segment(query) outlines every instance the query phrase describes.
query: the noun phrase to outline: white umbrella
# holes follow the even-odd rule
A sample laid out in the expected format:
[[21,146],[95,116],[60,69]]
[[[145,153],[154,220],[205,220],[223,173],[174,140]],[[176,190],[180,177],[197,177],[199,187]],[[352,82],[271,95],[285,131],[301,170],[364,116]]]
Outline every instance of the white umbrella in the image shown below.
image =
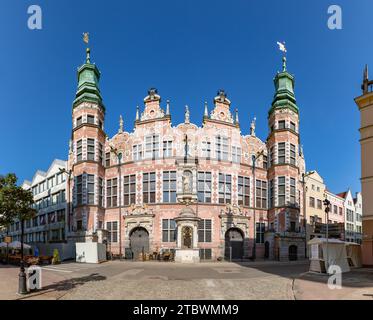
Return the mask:
[[[10,243],[9,246],[11,248],[17,249],[21,249],[21,242],[19,241],[14,241]],[[26,249],[31,249],[31,246],[25,243],[23,243],[23,248]]]

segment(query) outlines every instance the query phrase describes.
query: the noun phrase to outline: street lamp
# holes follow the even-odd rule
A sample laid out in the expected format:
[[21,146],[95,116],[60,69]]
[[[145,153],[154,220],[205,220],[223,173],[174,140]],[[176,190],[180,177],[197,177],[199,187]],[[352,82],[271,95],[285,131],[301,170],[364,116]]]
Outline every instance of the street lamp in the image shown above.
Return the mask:
[[256,162],[264,153],[262,149],[261,151],[256,154],[257,155],[252,155],[252,161],[253,181],[253,217],[254,231],[253,238],[254,244],[253,242],[252,260],[254,261],[256,258],[256,181],[255,174]]
[[20,268],[19,279],[18,294],[22,294],[23,295],[28,293],[27,289],[26,278],[25,267],[23,250],[24,250],[23,240],[24,236],[24,219],[21,218],[20,220],[21,228],[21,255]]
[[328,228],[329,215],[330,207],[330,202],[327,198],[327,196],[325,193],[325,198],[323,202],[324,206],[325,204],[326,222],[326,256],[325,267],[327,274],[328,272],[328,235],[329,237]]
[[67,175],[68,179],[68,183],[67,187],[68,191],[68,197],[67,202],[68,200],[68,205],[67,207],[68,211],[67,215],[68,219],[67,224],[68,222],[68,230],[70,233],[71,229],[71,220],[72,222],[71,216],[73,213],[73,209],[71,197],[71,188],[70,190],[71,184],[70,180],[71,181],[72,172],[71,168],[68,172],[65,168],[59,168],[60,173],[63,173]]
[[307,258],[307,223],[306,208],[306,204],[307,196],[306,198],[307,189],[305,185],[305,178],[316,172],[314,171],[310,171],[306,173],[302,173],[302,178],[303,196],[303,214],[304,218],[305,236],[305,258]]
[[113,152],[117,158],[117,163],[119,178],[118,182],[119,200],[119,204],[118,202],[119,208],[119,233],[118,231],[119,239],[119,256],[121,260],[122,258],[122,249],[121,232],[122,228],[121,226],[122,222],[121,215],[121,165],[122,153],[118,152],[118,149],[112,146],[110,146],[111,153],[112,152]]

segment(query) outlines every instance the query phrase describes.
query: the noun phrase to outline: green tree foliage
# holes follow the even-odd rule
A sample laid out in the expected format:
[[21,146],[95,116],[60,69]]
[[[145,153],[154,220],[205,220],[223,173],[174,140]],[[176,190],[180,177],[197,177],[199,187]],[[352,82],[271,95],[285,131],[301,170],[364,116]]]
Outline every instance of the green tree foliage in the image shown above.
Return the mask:
[[0,177],[0,228],[7,228],[8,230],[10,224],[16,219],[22,222],[35,216],[36,210],[31,207],[34,203],[33,196],[31,190],[26,190],[21,187],[17,185],[17,178],[15,174],[7,174],[6,176]]

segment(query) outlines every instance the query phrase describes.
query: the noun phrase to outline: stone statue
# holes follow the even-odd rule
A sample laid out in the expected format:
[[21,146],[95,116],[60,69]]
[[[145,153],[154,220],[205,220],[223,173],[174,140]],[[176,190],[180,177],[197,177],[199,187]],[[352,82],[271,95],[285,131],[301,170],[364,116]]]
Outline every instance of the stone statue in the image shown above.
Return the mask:
[[119,128],[118,133],[122,133],[123,131],[123,120],[122,115],[120,115],[119,122]]
[[185,119],[184,123],[189,124],[190,122],[190,114],[188,106],[186,104],[185,109]]
[[256,118],[255,116],[251,123],[250,128],[250,135],[255,137],[255,132],[256,122]]
[[183,175],[183,190],[184,194],[187,194],[192,192],[191,187],[191,177],[190,172],[185,171]]

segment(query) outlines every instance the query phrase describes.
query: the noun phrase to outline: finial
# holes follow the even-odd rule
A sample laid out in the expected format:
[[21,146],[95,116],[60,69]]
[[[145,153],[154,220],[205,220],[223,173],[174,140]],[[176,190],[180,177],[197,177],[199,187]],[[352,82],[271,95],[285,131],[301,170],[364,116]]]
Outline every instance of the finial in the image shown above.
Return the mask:
[[[83,40],[88,46],[89,40],[89,34],[88,32],[84,32],[83,35]],[[90,48],[87,47],[86,50],[86,63],[90,64]]]
[[123,120],[122,115],[120,115],[119,120],[119,128],[118,133],[123,133]]
[[166,103],[166,115],[169,115],[170,113],[170,100],[167,100]]
[[368,66],[366,63],[364,71],[363,81],[368,81],[369,77],[368,72]]
[[285,56],[282,58],[283,62],[283,72],[287,71],[286,70],[286,57]]
[[254,137],[256,136],[255,132],[256,124],[256,117],[254,117],[251,123],[250,128],[250,135]]
[[185,108],[185,118],[184,122],[185,124],[189,124],[190,122],[190,114],[188,105],[186,105]]
[[238,125],[239,123],[238,110],[236,107],[235,112],[235,124]]
[[139,119],[139,106],[137,106],[136,109],[136,121],[140,120]]
[[208,118],[208,108],[207,101],[205,101],[204,106],[204,117]]

